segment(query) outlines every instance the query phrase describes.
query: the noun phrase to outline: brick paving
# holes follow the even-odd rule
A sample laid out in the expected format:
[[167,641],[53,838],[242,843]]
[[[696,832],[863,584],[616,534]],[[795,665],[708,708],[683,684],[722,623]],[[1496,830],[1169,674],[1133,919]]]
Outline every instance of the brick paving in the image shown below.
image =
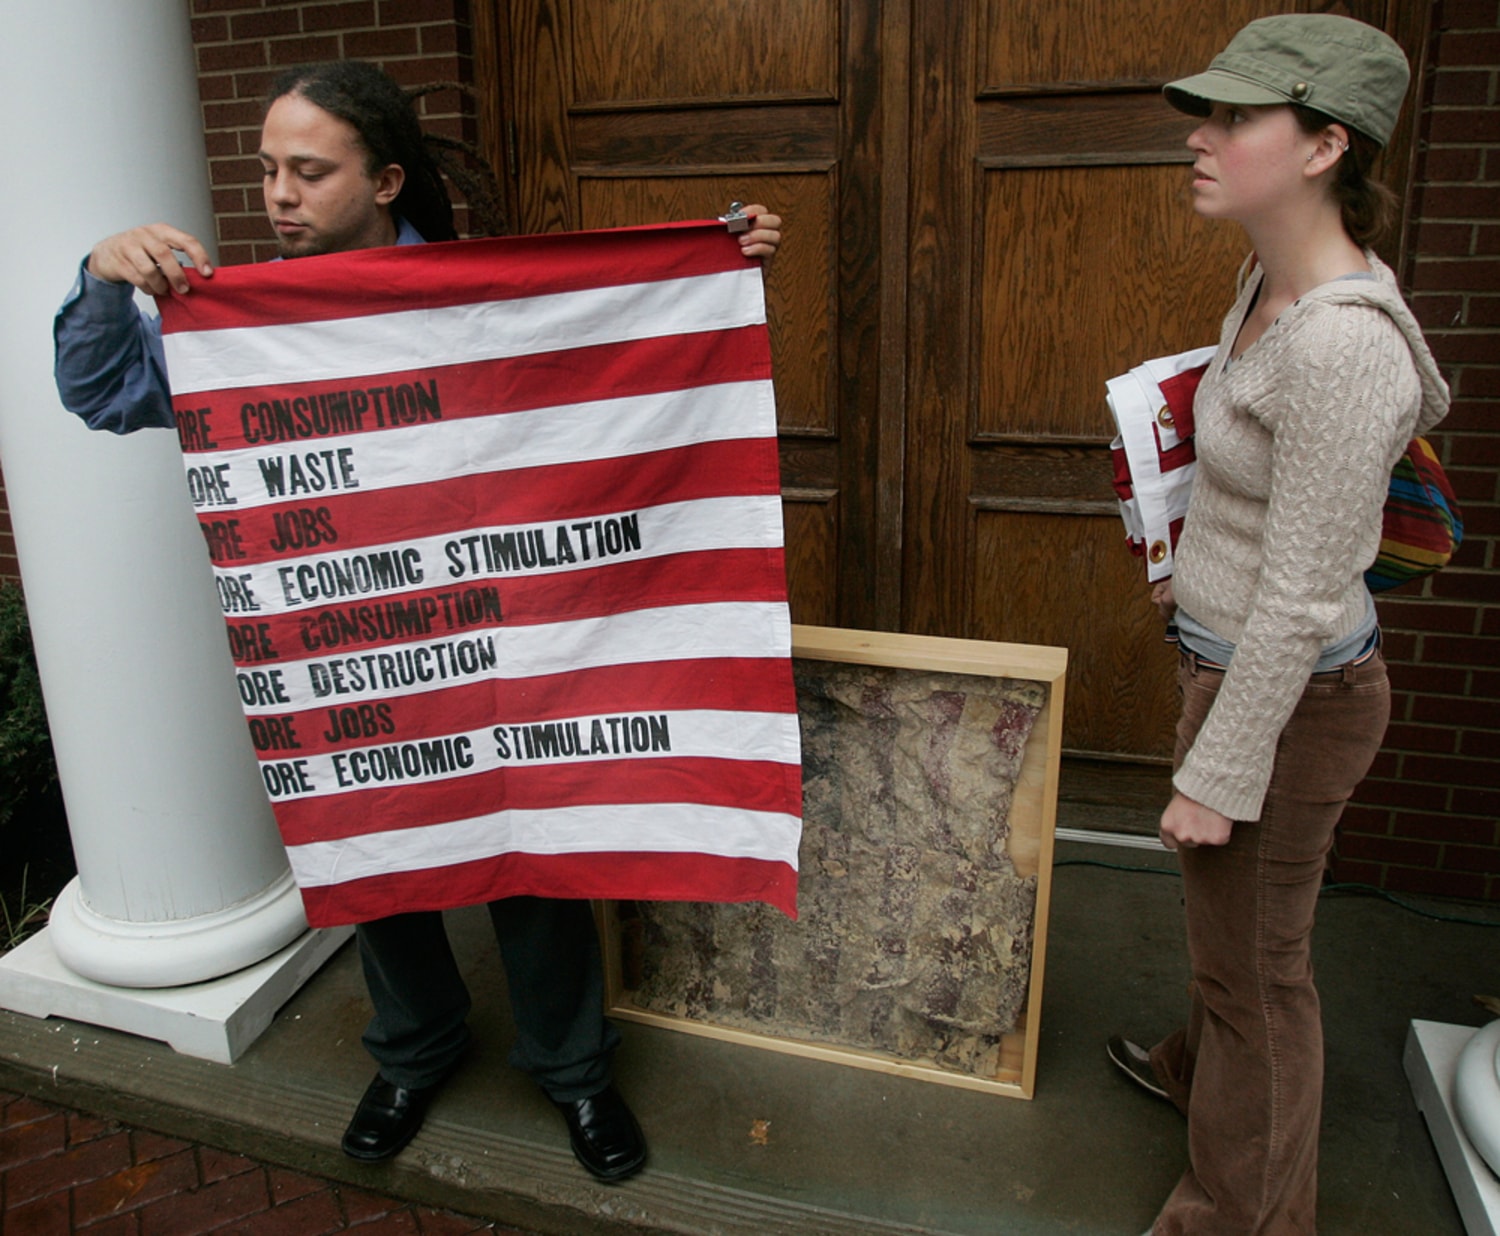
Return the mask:
[[0,1090],[0,1231],[6,1236],[59,1236],[64,1233],[86,1233],[90,1236],[193,1236],[208,1232],[250,1236],[321,1236],[325,1233],[355,1232],[365,1236],[462,1236],[482,1232],[502,1236],[527,1236],[521,1232],[479,1219],[401,1201],[237,1155],[46,1104],[27,1096]]

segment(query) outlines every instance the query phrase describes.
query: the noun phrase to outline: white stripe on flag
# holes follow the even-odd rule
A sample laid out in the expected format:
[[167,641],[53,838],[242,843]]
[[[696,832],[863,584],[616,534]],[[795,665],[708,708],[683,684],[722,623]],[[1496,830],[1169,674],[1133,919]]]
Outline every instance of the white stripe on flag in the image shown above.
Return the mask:
[[[341,452],[355,479],[348,492],[378,490],[514,469],[543,467],[674,449],[703,442],[769,438],[775,435],[774,394],[769,380],[696,387],[673,392],[426,423],[417,430],[355,434],[314,442],[282,444],[279,448],[254,447],[187,457],[188,467],[210,463],[239,510],[318,497],[330,488],[321,474],[339,475],[339,466],[324,460],[331,452]],[[292,466],[308,476],[310,456],[320,473],[318,493],[290,489]]]
[[[269,615],[487,579],[513,579],[606,568],[612,563],[648,560],[682,553],[734,549],[780,549],[782,542],[780,499],[775,496],[704,499],[645,508],[638,511],[583,514],[550,524],[446,530],[432,536],[327,554],[280,558],[256,564],[213,568],[218,575],[249,588],[257,601],[257,614]],[[547,553],[556,556],[559,528],[568,537],[577,561],[489,569],[478,537],[538,534]],[[584,561],[577,524],[621,519],[632,519],[639,530],[641,546],[607,558],[594,547]],[[371,573],[372,560],[390,568],[390,586],[382,586]],[[527,540],[526,549],[535,557],[535,540]],[[400,569],[389,566],[396,560],[388,555],[400,555]],[[472,556],[464,547],[474,543]]]
[[401,644],[363,653],[279,663],[270,669],[242,668],[236,671],[246,716],[273,715],[344,703],[418,695],[469,682],[560,674],[588,668],[689,659],[790,657],[790,620],[786,605],[779,602],[726,602],[653,608],[588,619],[482,631],[481,635]]
[[796,870],[800,820],[796,815],[692,804],[645,803],[510,811],[469,819],[288,847],[288,854],[299,887],[320,887],[402,871],[418,871],[516,853],[547,855],[590,854],[602,852],[651,852],[695,854],[785,862]]
[[474,362],[555,350],[561,338],[573,349],[668,335],[732,329],[765,322],[762,276],[757,263],[741,270],[517,299],[351,317],[318,322],[166,333],[163,339],[173,392],[177,395],[282,383],[289,374],[308,382],[421,369],[433,364],[433,340],[440,340],[444,364]]
[[[538,768],[609,760],[706,759],[762,761],[796,766],[801,762],[798,720],[794,714],[700,710],[648,711],[621,717],[580,717],[513,724],[499,717],[494,725],[467,732],[419,739],[392,739],[376,745],[302,757],[299,764],[307,792],[278,794],[276,802],[353,793],[369,789],[386,792],[396,786],[446,781],[510,767]],[[625,751],[618,740],[618,729],[608,723],[655,718],[671,744],[668,750]],[[578,747],[577,754],[527,754],[528,742],[535,742],[538,731],[550,731],[551,742]],[[501,755],[493,732],[502,731],[509,754]]]

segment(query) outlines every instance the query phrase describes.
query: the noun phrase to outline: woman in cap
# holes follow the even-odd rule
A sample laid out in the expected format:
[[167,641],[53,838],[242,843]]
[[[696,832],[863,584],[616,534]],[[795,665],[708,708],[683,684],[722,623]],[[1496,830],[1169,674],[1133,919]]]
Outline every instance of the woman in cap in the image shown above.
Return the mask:
[[1172,577],[1152,597],[1180,631],[1183,711],[1178,725],[1173,797],[1160,820],[1161,840],[1180,854],[1193,985],[1187,1025],[1150,1050],[1113,1038],[1109,1054],[1134,1080],[1175,1103],[1189,1118],[1189,1166],[1150,1230],[1157,1235],[1313,1233],[1324,1046],[1309,953],[1314,910],[1337,819],[1380,747],[1389,713],[1389,692],[1372,601],[1361,576],[1376,555],[1390,471],[1411,437],[1432,427],[1447,411],[1448,392],[1390,270],[1368,247],[1395,215],[1393,196],[1370,178],[1371,163],[1392,132],[1410,76],[1404,54],[1384,33],[1353,20],[1323,13],[1262,18],[1240,31],[1204,73],[1166,85],[1166,100],[1203,121],[1190,137],[1195,210],[1242,226],[1254,252],[1195,401],[1197,471]]

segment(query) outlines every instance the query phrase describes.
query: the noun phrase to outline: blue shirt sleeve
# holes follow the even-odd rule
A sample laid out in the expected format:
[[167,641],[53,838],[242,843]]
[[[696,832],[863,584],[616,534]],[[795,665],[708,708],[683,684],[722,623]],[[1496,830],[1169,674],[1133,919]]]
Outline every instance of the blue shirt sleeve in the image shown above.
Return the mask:
[[[133,286],[102,281],[87,272],[85,259],[72,289],[54,318],[55,378],[63,406],[83,419],[89,427],[124,434],[146,427],[175,428],[159,318],[143,313],[135,303]],[[422,244],[425,240],[409,222],[397,216],[397,245]]]
[[90,275],[81,263],[76,283],[54,318],[55,380],[64,407],[82,418],[89,427],[124,434],[145,427],[175,428],[158,319],[143,313],[135,303],[133,286],[107,282]]

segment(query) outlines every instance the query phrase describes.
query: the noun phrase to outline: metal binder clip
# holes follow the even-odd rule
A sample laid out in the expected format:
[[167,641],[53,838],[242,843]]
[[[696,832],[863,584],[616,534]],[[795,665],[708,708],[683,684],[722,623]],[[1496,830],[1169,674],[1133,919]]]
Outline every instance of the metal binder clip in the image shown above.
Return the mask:
[[726,223],[729,233],[742,233],[749,229],[751,218],[743,212],[743,203],[736,201],[730,204],[729,211],[725,214],[720,216],[720,221]]

